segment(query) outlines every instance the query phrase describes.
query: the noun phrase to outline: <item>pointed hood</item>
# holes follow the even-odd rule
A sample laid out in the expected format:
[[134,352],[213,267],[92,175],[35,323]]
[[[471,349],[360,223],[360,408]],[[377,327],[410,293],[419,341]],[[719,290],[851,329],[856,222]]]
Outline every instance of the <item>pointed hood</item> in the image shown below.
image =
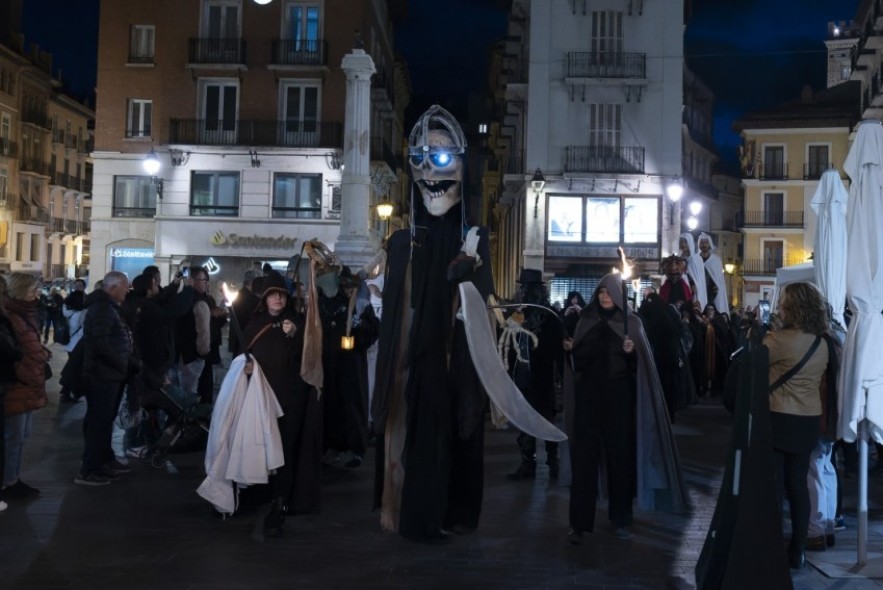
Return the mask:
[[[680,234],[679,238],[685,240],[688,246],[689,250],[688,256],[696,255],[697,251],[696,244],[693,236],[691,232],[685,232]],[[679,246],[680,250],[680,244]]]

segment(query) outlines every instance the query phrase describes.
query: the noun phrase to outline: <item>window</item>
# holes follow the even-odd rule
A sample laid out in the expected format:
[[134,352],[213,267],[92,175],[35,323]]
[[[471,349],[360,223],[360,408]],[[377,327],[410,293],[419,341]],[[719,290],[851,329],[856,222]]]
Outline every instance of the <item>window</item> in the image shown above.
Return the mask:
[[620,228],[621,222],[620,199],[616,197],[595,197],[587,199],[586,214],[586,241],[592,243],[618,243],[620,239]]
[[764,193],[764,225],[769,226],[780,226],[784,225],[784,193]]
[[766,146],[764,149],[764,157],[763,178],[770,179],[783,179],[787,178],[787,171],[785,163],[785,154],[784,146]]
[[296,51],[318,52],[318,44],[320,33],[320,9],[318,4],[304,3],[289,3],[285,8],[285,15],[283,37],[291,42],[291,48]]
[[624,198],[624,207],[623,238],[625,243],[657,243],[659,220],[659,206],[657,198],[635,198]]
[[0,114],[0,154],[10,156],[15,156],[13,150],[13,146],[11,142],[11,118],[9,114],[4,112],[5,113]]
[[41,241],[42,236],[39,234],[30,234],[30,261],[35,262],[40,260],[41,246]]
[[282,110],[281,117],[284,124],[284,144],[302,146],[314,145],[319,139],[315,136],[318,129],[319,113],[319,86],[315,84],[304,84],[296,82],[287,82],[281,86],[282,97],[281,102]]
[[152,109],[152,101],[141,99],[130,99],[128,102],[126,137],[150,137],[151,133]]
[[155,43],[155,29],[154,25],[132,25],[130,33],[130,44],[129,63],[153,63],[154,59]]
[[616,58],[616,55],[622,52],[623,24],[623,13],[615,11],[592,11],[592,27],[591,50],[596,63],[605,63],[612,64]]
[[274,178],[274,185],[272,217],[277,218],[306,218],[317,219],[321,218],[322,194],[322,176],[318,174],[291,174],[277,173]]
[[148,176],[115,176],[114,182],[112,217],[154,217],[156,208],[156,193],[155,186]]
[[202,121],[200,142],[211,145],[232,145],[236,143],[237,135],[238,103],[238,85],[236,81],[216,80],[201,81],[201,103]]
[[213,0],[211,1],[206,1],[204,7],[203,36],[210,39],[231,39],[238,38],[240,26],[239,21],[239,11],[238,0]]
[[15,260],[18,262],[23,262],[24,260],[25,234],[21,232],[16,232],[16,253]]
[[784,242],[781,240],[765,240],[763,243],[763,271],[768,273],[773,272],[782,267],[784,263]]
[[582,226],[583,220],[582,209],[583,203],[582,199],[570,197],[549,197],[548,202],[548,239],[558,241],[577,242],[582,240]]
[[0,171],[0,206],[5,207],[7,202],[7,195],[8,177],[5,171]]
[[619,147],[621,140],[622,116],[622,104],[590,104],[589,109],[589,146],[600,146]]
[[237,216],[239,208],[239,173],[232,172],[193,172],[191,178],[191,197],[190,214],[196,216]]
[[809,145],[807,155],[807,168],[805,178],[814,179],[820,178],[824,171],[829,168],[829,149],[828,145]]

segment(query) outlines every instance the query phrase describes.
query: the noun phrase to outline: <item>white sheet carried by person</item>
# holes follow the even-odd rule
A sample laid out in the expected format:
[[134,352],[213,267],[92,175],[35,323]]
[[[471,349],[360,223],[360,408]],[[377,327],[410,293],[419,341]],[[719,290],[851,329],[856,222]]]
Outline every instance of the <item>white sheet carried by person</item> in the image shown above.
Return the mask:
[[246,355],[239,355],[232,362],[229,370],[221,386],[219,395],[213,409],[205,458],[206,478],[196,492],[212,504],[220,513],[231,514],[236,510],[237,501],[233,483],[250,485],[267,483],[270,473],[284,464],[282,444],[277,419],[284,414],[273,392],[256,360],[250,380],[245,372]]

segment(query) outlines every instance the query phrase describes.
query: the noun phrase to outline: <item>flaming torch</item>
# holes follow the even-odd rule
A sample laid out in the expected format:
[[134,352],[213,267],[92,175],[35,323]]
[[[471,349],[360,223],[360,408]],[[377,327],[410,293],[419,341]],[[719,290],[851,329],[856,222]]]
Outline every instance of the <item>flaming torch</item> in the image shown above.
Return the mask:
[[[246,346],[242,330],[235,312],[232,307],[233,304],[238,296],[239,291],[229,287],[226,282],[222,282],[221,288],[224,295],[224,303],[231,321],[231,325],[237,337],[241,347]],[[241,351],[247,354],[247,351],[243,350]]]
[[628,338],[628,318],[629,314],[627,290],[627,282],[631,275],[632,269],[628,263],[623,250],[622,245],[618,249],[621,260],[621,268],[620,272],[621,276],[622,300],[622,306],[624,317],[624,336]]

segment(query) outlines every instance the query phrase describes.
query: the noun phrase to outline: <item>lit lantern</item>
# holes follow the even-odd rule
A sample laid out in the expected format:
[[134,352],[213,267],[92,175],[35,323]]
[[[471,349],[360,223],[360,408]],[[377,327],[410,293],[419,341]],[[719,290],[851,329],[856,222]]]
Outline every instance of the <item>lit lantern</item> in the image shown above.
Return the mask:
[[355,340],[354,336],[341,336],[341,350],[353,350],[354,348]]

